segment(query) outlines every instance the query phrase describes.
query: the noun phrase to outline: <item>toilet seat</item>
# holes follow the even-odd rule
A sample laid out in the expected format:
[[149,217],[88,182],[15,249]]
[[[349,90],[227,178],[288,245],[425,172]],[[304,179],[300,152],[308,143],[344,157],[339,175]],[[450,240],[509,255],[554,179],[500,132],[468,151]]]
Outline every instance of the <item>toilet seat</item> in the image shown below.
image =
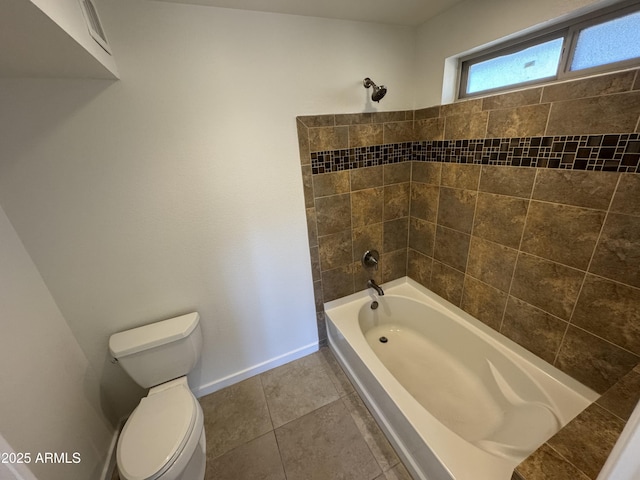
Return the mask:
[[191,392],[182,385],[178,385],[151,393],[143,399],[127,421],[118,441],[117,456],[118,467],[125,478],[132,480],[156,480],[168,470],[183,450],[193,431],[196,423],[197,401]]

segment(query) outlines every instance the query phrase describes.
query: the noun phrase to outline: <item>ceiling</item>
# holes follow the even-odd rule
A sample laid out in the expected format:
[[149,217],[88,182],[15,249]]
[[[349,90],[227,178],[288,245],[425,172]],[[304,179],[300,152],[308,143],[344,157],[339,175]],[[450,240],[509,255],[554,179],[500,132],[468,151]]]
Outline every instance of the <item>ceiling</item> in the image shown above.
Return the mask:
[[397,25],[416,26],[421,24],[432,17],[460,2],[461,0],[319,0],[159,0],[171,3],[176,3],[213,6],[218,7],[318,17],[380,23]]

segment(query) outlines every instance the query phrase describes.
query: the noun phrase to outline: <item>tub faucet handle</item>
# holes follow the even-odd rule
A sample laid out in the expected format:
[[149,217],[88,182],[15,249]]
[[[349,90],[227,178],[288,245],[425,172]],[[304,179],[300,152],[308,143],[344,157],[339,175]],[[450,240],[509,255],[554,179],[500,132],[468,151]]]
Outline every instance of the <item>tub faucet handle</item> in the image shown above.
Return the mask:
[[379,254],[377,250],[367,250],[362,257],[361,262],[364,268],[367,269],[373,268],[373,269],[377,270],[379,265]]

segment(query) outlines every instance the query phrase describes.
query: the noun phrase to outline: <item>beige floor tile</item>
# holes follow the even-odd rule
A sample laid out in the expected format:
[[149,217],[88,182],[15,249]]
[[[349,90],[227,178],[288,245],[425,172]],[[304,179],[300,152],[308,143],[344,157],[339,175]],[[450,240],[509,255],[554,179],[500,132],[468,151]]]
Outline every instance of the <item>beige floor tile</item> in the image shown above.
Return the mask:
[[256,376],[199,399],[203,409],[207,447],[207,456],[208,460],[215,458],[268,432],[273,430],[260,378]]
[[273,431],[266,434],[238,447],[215,459],[208,461],[205,480],[286,480],[277,444]]
[[381,470],[343,403],[338,400],[275,430],[287,480],[371,480],[382,474]]
[[338,399],[339,395],[324,366],[318,353],[315,353],[261,374],[261,378],[274,427],[277,428],[285,424],[334,401]]
[[380,429],[361,399],[357,394],[353,394],[343,398],[343,402],[377,462],[383,471],[386,472],[399,463],[399,459],[395,451]]
[[338,393],[342,397],[348,395],[356,391],[338,362],[329,348],[330,347],[322,347],[317,354],[319,357],[330,379],[334,385]]

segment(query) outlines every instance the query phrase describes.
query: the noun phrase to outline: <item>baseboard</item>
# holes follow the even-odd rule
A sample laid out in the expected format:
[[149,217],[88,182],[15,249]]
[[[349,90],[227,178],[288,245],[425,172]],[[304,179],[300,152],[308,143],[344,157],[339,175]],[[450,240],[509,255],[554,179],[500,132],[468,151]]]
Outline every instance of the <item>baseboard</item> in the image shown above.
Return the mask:
[[256,375],[272,369],[318,351],[319,347],[319,343],[315,342],[273,358],[223,378],[197,387],[192,390],[196,397],[202,397]]

